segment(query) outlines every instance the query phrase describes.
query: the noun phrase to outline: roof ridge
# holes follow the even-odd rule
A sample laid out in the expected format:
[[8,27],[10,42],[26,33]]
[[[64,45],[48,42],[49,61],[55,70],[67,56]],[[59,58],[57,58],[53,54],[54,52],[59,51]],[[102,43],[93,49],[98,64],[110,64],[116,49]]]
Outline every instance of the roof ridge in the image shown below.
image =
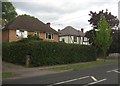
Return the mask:
[[59,33],[57,31],[50,27],[47,27],[46,24],[41,21],[37,18],[36,18],[29,16],[22,15],[17,17],[16,16],[15,20],[14,20],[8,24],[7,24],[5,28],[10,29],[17,29],[15,28],[23,29],[29,31],[40,31],[43,32],[41,31],[46,32]]
[[61,33],[60,36],[61,36],[64,35],[62,36],[67,35],[80,36],[80,35],[83,36],[84,34],[82,31],[78,30],[71,26],[68,26],[66,27],[62,30],[59,32]]

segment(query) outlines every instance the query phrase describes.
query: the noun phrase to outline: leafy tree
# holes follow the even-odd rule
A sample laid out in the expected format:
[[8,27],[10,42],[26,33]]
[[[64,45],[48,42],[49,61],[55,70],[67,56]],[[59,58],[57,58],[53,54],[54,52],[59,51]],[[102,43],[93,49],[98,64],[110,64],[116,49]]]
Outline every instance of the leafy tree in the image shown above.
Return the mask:
[[27,14],[23,14],[18,16],[27,16],[38,19],[34,16],[32,16]]
[[112,40],[112,42],[109,50],[108,53],[120,53],[120,45],[119,47],[120,41],[119,39],[120,35],[120,30],[118,30],[112,29],[112,34],[111,32],[113,42]]
[[12,4],[11,2],[2,2],[2,19],[7,22],[8,22],[16,18],[17,14],[15,10],[15,8]]
[[96,33],[95,42],[98,48],[103,52],[104,58],[105,60],[106,56],[105,58],[108,48],[109,49],[110,46],[112,41],[112,37],[110,36],[111,32],[111,27],[107,21],[105,17],[106,16],[101,15],[101,18],[99,22],[98,23],[98,31]]
[[94,31],[93,30],[89,30],[91,31],[87,31],[85,34],[85,37],[87,37],[89,42],[89,44],[90,44],[94,45],[93,41],[94,43]]
[[99,13],[90,11],[89,17],[90,16],[91,17],[88,21],[92,26],[93,28],[94,29],[86,32],[86,37],[90,38],[89,39],[89,43],[93,45],[95,45],[94,41],[96,41],[94,39],[96,35],[96,31],[98,28],[98,23],[100,20],[100,18],[101,14],[105,16],[106,20],[109,24],[111,26],[111,30],[112,28],[117,26],[118,28],[119,22],[119,21],[116,16],[112,15],[110,11],[109,13],[107,9],[105,13],[102,9],[102,11],[99,11]]
[[98,12],[100,13],[92,12],[91,10],[89,16],[91,17],[90,20],[87,21],[93,26],[93,29],[97,29],[98,27],[98,23],[100,20],[101,14],[105,16],[106,20],[109,24],[111,27],[118,26],[119,24],[119,19],[118,21],[117,16],[112,15],[111,12],[108,12],[107,8],[105,13],[104,10],[100,11]]

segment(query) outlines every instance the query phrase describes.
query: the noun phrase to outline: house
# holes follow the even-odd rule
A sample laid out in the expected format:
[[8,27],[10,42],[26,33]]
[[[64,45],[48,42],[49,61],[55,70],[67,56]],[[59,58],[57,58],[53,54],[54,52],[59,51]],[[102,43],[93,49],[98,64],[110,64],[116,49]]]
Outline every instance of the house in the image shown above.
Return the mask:
[[79,44],[83,44],[83,39],[85,35],[85,33],[83,33],[83,29],[80,30],[82,31],[77,30],[74,28],[70,26],[68,26],[63,29],[58,31],[59,35],[59,41],[61,41],[67,43]]
[[50,27],[50,23],[45,24],[41,21],[36,18],[25,15],[21,15],[23,16],[19,16],[14,20],[10,22],[6,25],[4,29],[2,29],[2,38],[3,42],[8,42],[17,41],[23,38],[27,38],[29,36],[27,35],[32,35],[32,36],[36,35],[39,36],[40,39],[47,41],[58,42],[58,32],[53,29]]
[[88,38],[84,36],[83,41],[83,45],[91,45],[89,43],[89,39]]

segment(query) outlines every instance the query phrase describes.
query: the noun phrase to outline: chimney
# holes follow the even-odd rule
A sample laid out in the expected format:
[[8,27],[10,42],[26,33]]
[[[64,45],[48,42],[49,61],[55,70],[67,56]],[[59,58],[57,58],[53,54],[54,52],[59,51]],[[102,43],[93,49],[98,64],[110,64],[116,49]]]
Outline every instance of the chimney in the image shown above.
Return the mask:
[[58,33],[60,30],[61,29],[58,29]]
[[50,23],[49,22],[45,24],[48,25],[46,26],[50,27]]
[[85,29],[81,28],[81,32],[84,32],[84,30]]

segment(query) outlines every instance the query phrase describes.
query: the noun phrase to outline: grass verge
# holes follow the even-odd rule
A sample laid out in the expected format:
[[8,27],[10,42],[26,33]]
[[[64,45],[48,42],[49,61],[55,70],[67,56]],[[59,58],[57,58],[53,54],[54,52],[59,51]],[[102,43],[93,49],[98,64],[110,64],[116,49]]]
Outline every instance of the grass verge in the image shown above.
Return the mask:
[[66,66],[58,67],[52,67],[47,69],[50,70],[58,71],[63,70],[67,70],[74,69],[72,70],[76,69],[85,68],[90,68],[102,65],[116,63],[118,61],[116,60],[107,60],[105,61],[101,59],[97,59],[99,60],[92,62],[88,62],[75,64],[71,64]]
[[15,76],[16,75],[12,72],[2,72],[2,78],[10,78]]

